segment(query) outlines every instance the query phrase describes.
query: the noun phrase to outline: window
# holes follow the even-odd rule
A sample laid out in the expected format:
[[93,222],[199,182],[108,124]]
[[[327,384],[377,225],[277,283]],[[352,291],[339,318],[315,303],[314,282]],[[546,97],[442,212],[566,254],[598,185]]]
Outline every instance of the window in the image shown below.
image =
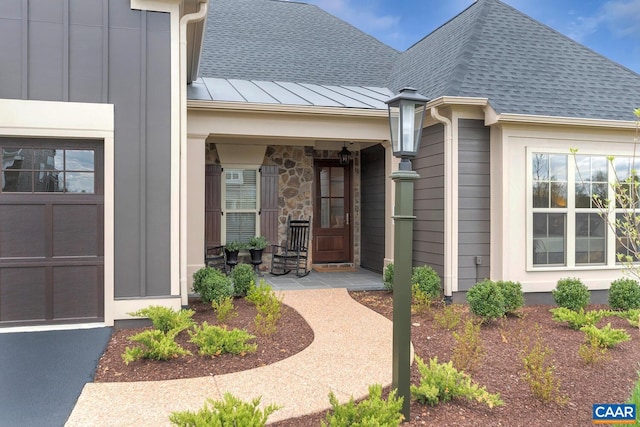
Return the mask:
[[608,228],[609,215],[601,209],[606,200],[610,199],[610,170],[610,163],[605,156],[575,155],[548,153],[532,153],[531,158],[530,190],[532,229],[531,246],[533,267],[564,267],[587,266],[614,264],[606,249],[610,246]]
[[6,146],[1,149],[2,192],[9,193],[40,193],[44,192],[93,194],[95,190],[95,154],[93,149],[71,149],[28,147],[14,147]]
[[258,168],[239,169],[241,168],[224,168],[222,181],[223,191],[224,220],[223,221],[223,238],[224,242],[238,241],[246,244],[251,238],[259,234],[259,207],[260,203],[259,199],[258,172]]
[[566,265],[567,201],[568,178],[567,169],[567,155],[560,155],[535,153],[533,156],[532,169],[533,224],[533,265]]

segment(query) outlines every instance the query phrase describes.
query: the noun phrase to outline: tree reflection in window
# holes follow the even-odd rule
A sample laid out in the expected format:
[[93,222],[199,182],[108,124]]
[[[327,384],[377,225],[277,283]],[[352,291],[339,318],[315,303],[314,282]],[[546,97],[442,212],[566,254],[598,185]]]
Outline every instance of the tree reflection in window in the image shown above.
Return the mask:
[[94,194],[95,190],[95,152],[91,149],[24,148],[17,147],[3,147],[0,151],[2,162],[2,192],[13,193],[34,193],[45,192]]

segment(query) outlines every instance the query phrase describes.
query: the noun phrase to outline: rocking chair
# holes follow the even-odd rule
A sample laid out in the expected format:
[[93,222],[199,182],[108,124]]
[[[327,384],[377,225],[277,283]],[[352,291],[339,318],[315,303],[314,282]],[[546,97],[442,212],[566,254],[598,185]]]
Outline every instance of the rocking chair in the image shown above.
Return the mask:
[[271,245],[272,253],[271,274],[276,275],[283,275],[287,274],[293,270],[298,277],[303,277],[309,274],[308,263],[308,250],[310,229],[311,217],[307,220],[302,219],[298,220],[292,220],[288,216],[287,237],[286,242],[282,245]]
[[205,248],[205,266],[215,268],[226,274],[227,272],[226,256],[225,255],[224,246],[210,246]]

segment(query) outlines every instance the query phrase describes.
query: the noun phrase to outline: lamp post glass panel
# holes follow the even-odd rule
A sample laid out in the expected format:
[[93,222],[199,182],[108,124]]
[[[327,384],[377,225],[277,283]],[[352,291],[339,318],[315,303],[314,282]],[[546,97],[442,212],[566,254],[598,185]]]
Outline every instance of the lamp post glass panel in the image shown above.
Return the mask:
[[394,216],[394,249],[393,324],[392,386],[403,399],[402,412],[406,421],[410,419],[411,303],[411,284],[413,241],[413,199],[414,183],[420,176],[413,170],[409,159],[416,156],[419,148],[426,105],[428,99],[417,93],[415,89],[405,88],[396,96],[387,101],[388,105],[393,154],[401,159],[399,170],[392,173],[391,178],[395,183],[396,188]]

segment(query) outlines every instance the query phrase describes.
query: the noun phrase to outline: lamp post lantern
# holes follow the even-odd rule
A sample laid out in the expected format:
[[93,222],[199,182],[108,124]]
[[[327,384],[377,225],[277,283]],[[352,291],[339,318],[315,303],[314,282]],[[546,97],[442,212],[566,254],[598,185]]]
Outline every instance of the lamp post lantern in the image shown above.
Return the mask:
[[402,158],[398,170],[391,174],[391,179],[395,182],[394,239],[393,325],[392,386],[403,399],[402,412],[406,421],[410,420],[410,376],[411,354],[411,286],[413,244],[413,222],[415,218],[413,214],[414,182],[420,177],[412,168],[410,159],[416,156],[418,152],[426,106],[428,99],[421,95],[414,88],[403,88],[399,94],[386,101],[388,106],[392,147],[394,156]]

